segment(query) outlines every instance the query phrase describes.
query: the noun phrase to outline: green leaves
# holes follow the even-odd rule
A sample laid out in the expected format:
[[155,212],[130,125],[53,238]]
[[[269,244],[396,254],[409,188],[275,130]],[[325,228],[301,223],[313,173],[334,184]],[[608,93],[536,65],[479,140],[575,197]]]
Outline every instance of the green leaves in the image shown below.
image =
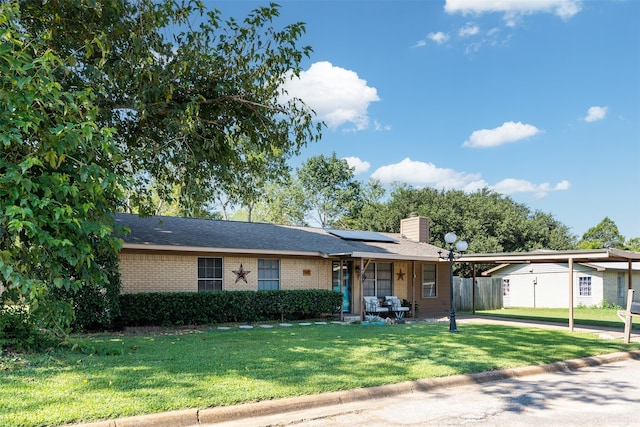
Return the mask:
[[[132,207],[150,213],[150,184],[161,199],[178,201],[186,214],[198,214],[219,188],[226,189],[232,195],[253,206],[264,183],[286,172],[285,160],[308,142],[320,139],[320,124],[314,124],[312,114],[300,100],[283,101],[280,96],[285,78],[299,72],[300,61],[312,51],[297,44],[305,29],[302,22],[276,29],[277,4],[261,7],[241,21],[221,22],[218,11],[206,11],[202,1],[106,0],[100,2],[23,0],[0,3],[0,247],[7,248],[0,259],[5,299],[23,300],[50,322],[69,318],[66,306],[54,303],[53,289],[70,289],[103,283],[108,280],[95,255],[97,247],[117,248],[119,241],[111,237],[113,225],[111,214],[127,200]],[[168,26],[184,29],[181,33],[171,37]],[[189,23],[202,21],[197,29]]]
[[[128,201],[141,211],[153,211],[152,206],[142,206],[150,183],[158,187],[157,194],[164,198],[177,186],[182,191],[179,200],[185,213],[208,202],[219,188],[238,186],[235,177],[250,175],[259,181],[263,171],[282,170],[282,162],[309,142],[320,140],[320,124],[314,124],[312,113],[300,100],[285,101],[280,97],[282,86],[288,76],[299,73],[301,59],[310,55],[311,48],[297,43],[306,30],[302,22],[275,28],[280,8],[274,4],[260,7],[241,20],[230,19],[223,23],[217,10],[205,10],[204,2],[163,0],[83,2],[41,2],[37,0],[22,0],[22,25],[33,34],[51,33],[47,46],[64,60],[55,71],[63,88],[93,89],[93,103],[98,109],[98,115],[85,120],[118,129],[114,137],[128,161],[115,164],[118,173],[138,178],[135,193]],[[66,99],[68,114],[85,117],[87,113],[84,103]],[[59,159],[52,154],[44,161],[51,167],[58,166]],[[90,138],[91,127],[82,127],[83,137]],[[254,168],[256,156],[263,156],[263,163]],[[182,31],[173,35],[168,27],[178,28]],[[247,140],[240,146],[233,146],[237,140]],[[15,63],[21,70],[27,65]],[[196,28],[191,22],[202,22]]]
[[0,278],[5,289],[0,298],[26,304],[33,315],[38,315],[44,327],[50,327],[63,334],[70,319],[69,305],[54,298],[51,291],[58,288],[74,290],[87,283],[100,283],[107,280],[93,253],[97,245],[104,244],[113,247],[117,244],[111,235],[113,221],[111,217],[122,197],[127,181],[114,172],[115,166],[112,162],[121,156],[110,130],[101,128],[96,121],[95,96],[91,91],[71,87],[64,90],[65,73],[60,71],[63,64],[58,55],[47,46],[50,40],[47,32],[36,32],[31,37],[25,30],[17,3],[2,3],[0,7],[0,16],[10,18],[3,21],[0,42],[0,132],[3,144],[0,159],[0,246],[3,250],[0,257]]
[[316,218],[323,228],[329,226],[336,226],[343,217],[356,212],[361,208],[362,198],[362,189],[360,183],[354,179],[354,169],[350,167],[344,159],[338,159],[334,152],[330,158],[323,155],[311,157],[298,169],[298,178],[305,193],[309,208],[314,211]]
[[625,249],[625,239],[619,232],[618,228],[614,221],[607,217],[605,217],[600,223],[586,231],[583,235],[581,240],[578,245],[582,249],[598,249],[612,247],[621,249]]

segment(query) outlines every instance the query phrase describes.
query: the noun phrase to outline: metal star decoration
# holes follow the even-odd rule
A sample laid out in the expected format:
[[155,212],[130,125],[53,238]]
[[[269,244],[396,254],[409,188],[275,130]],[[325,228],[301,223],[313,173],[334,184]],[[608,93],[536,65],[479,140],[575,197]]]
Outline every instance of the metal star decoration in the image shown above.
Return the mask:
[[400,269],[398,273],[396,273],[398,282],[399,281],[404,281],[404,277],[406,273],[402,272],[402,269]]
[[245,283],[249,283],[247,281],[247,277],[246,277],[250,271],[244,270],[242,263],[241,262],[239,270],[232,270],[232,272],[236,274],[236,278],[235,282],[236,284],[239,280],[243,280]]

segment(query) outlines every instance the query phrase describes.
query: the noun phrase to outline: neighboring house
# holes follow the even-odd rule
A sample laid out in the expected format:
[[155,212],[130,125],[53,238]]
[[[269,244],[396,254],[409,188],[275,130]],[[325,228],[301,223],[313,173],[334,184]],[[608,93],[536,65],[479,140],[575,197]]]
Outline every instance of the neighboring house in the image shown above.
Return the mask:
[[344,293],[343,312],[361,314],[363,296],[376,296],[380,298],[391,295],[417,303],[420,316],[447,313],[449,306],[449,264],[439,258],[438,252],[443,250],[429,243],[429,223],[426,217],[413,217],[401,221],[401,233],[383,233],[337,230],[258,223],[194,219],[156,216],[144,218],[128,214],[116,214],[116,223],[131,230],[123,238],[124,244],[119,256],[123,293],[154,292],[249,290],[332,289]]
[[[569,308],[569,294],[567,290],[569,267],[567,263],[548,263],[510,264],[504,264],[483,273],[502,280],[503,306],[505,307]],[[584,262],[576,263],[573,269],[573,307],[600,305],[604,302],[625,307],[627,295],[629,267],[628,262]],[[637,296],[640,289],[640,262],[633,262],[631,267],[632,273],[632,284]]]

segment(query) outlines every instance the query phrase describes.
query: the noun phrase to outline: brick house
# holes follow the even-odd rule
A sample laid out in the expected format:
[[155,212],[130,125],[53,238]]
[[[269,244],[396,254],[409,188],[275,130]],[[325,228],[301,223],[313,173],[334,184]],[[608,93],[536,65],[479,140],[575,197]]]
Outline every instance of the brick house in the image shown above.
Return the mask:
[[119,256],[123,293],[152,292],[201,292],[217,290],[332,289],[344,293],[343,312],[362,315],[363,296],[376,296],[381,299],[391,294],[418,304],[419,312],[410,314],[423,317],[447,312],[449,307],[449,263],[440,259],[438,253],[442,249],[429,243],[429,220],[423,217],[412,217],[401,221],[401,233],[383,233],[287,226],[271,224],[153,216],[144,218],[128,214],[116,214],[116,223],[131,230],[123,238],[124,244]]

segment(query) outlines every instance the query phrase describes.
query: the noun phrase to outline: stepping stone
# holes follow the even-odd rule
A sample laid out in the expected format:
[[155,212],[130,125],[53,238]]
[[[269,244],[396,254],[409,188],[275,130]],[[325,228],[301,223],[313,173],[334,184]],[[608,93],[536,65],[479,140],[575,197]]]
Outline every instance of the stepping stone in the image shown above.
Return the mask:
[[317,325],[325,325],[328,323],[326,322],[321,321],[317,322],[313,322]]
[[279,326],[284,327],[290,327],[293,325],[289,323],[280,323]]
[[229,330],[232,328],[228,327],[219,326],[217,329],[220,330]]
[[263,324],[259,326],[262,328],[273,328],[273,325],[267,324]]
[[305,322],[303,323],[299,323],[300,326],[309,326],[312,324],[310,323]]
[[249,325],[240,325],[239,328],[242,329],[253,329],[253,326]]

